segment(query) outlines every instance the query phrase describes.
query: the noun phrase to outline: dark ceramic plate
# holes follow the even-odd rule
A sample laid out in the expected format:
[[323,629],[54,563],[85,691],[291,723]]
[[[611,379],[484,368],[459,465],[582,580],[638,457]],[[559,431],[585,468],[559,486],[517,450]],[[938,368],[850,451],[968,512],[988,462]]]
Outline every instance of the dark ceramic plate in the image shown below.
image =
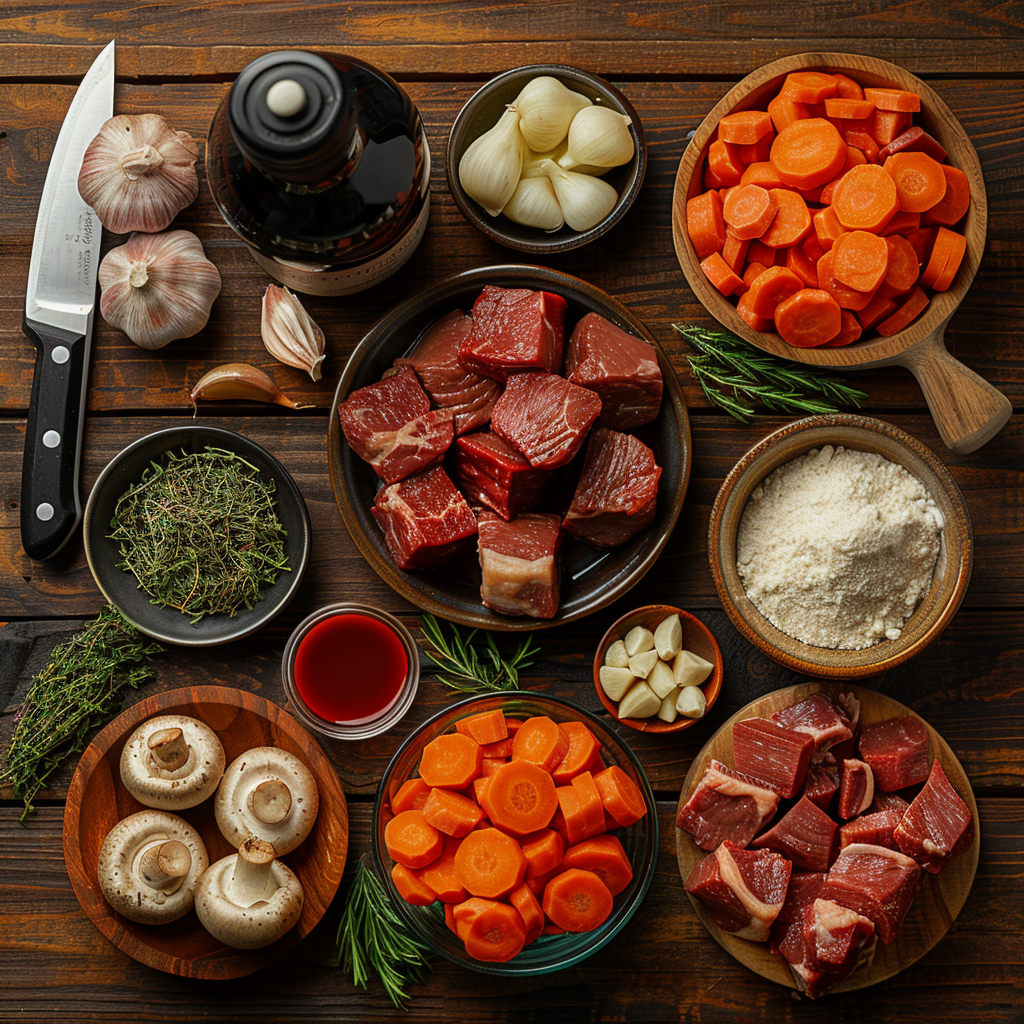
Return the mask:
[[[93,488],[84,514],[83,529],[86,556],[94,578],[105,598],[119,609],[142,632],[166,643],[190,646],[211,646],[239,639],[264,626],[285,607],[298,588],[307,565],[311,534],[308,512],[298,488],[284,467],[262,447],[232,431],[198,425],[170,428],[153,433],[129,445],[106,466]],[[144,470],[168,451],[200,452],[208,445],[224,448],[244,457],[275,483],[279,518],[286,532],[285,549],[291,571],[281,573],[275,583],[263,590],[264,597],[251,609],[244,609],[234,616],[211,615],[192,625],[189,617],[175,610],[151,604],[149,596],[138,587],[135,576],[117,567],[119,545],[107,537],[117,501],[130,485],[139,481]]]
[[[467,626],[502,631],[532,631],[576,620],[610,604],[634,586],[653,565],[673,530],[683,503],[691,465],[691,434],[684,400],[674,371],[653,337],[637,318],[611,296],[577,278],[540,267],[508,265],[476,269],[442,280],[397,306],[366,335],[350,357],[336,391],[329,425],[329,456],[333,488],[343,520],[359,550],[383,580],[406,599],[426,611]],[[380,482],[371,468],[351,451],[340,429],[336,408],[353,391],[378,381],[394,360],[409,351],[429,324],[457,308],[469,310],[484,285],[550,290],[568,301],[567,332],[585,313],[596,312],[655,346],[664,379],[663,401],[657,421],[634,432],[652,448],[662,471],[655,522],[624,545],[604,553],[569,538],[563,546],[561,601],[558,614],[551,620],[504,616],[482,606],[479,595],[480,577],[475,554],[447,568],[427,571],[402,571],[396,567],[370,510]],[[575,484],[571,476],[566,476],[561,496],[567,505]]]

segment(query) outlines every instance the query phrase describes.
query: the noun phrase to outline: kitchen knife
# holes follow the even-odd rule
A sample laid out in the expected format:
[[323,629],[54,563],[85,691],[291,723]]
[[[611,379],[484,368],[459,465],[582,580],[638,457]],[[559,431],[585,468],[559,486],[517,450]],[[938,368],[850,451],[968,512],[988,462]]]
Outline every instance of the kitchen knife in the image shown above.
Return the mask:
[[81,518],[78,477],[102,225],[91,208],[79,196],[77,181],[85,150],[105,121],[113,116],[114,60],[115,43],[111,41],[95,60],[73,98],[50,159],[38,213],[30,263],[23,330],[37,349],[24,452],[20,513],[22,542],[26,553],[34,559],[47,559],[63,548]]

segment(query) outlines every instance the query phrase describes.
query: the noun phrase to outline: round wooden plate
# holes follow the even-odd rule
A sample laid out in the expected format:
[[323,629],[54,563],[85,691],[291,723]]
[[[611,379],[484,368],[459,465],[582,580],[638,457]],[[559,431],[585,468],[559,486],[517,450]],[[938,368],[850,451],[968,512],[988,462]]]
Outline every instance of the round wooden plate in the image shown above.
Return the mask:
[[[940,735],[925,722],[930,741],[930,755],[938,758],[953,787],[968,805],[975,825],[974,839],[967,851],[949,861],[938,874],[923,872],[922,884],[896,938],[888,945],[878,944],[871,967],[857,971],[829,992],[849,992],[881,982],[910,966],[931,949],[946,933],[965,904],[976,873],[980,847],[980,825],[977,806],[969,781],[958,759]],[[815,692],[853,692],[861,702],[861,726],[894,717],[915,714],[911,709],[875,691],[839,682],[813,681],[776,691],[750,703],[728,719],[697,755],[682,787],[679,808],[685,803],[712,758],[733,766],[732,726],[735,722],[754,717],[767,717]],[[737,938],[713,924],[703,904],[691,895],[690,900],[699,919],[715,940],[734,958],[763,977],[793,989],[797,987],[788,966],[782,957],[769,952],[768,945]],[[680,873],[684,883],[693,867],[708,854],[697,846],[686,832],[676,827],[676,849]]]
[[[105,936],[129,957],[158,970],[191,978],[229,979],[251,974],[287,953],[318,924],[338,889],[345,864],[348,841],[347,803],[334,769],[317,743],[287,712],[257,696],[233,689],[203,686],[172,691],[146,699],[122,713],[98,734],[81,758],[71,782],[64,817],[63,842],[67,871],[82,909]],[[320,802],[317,818],[309,838],[283,859],[303,883],[304,903],[298,925],[275,943],[260,950],[242,951],[224,946],[205,931],[194,912],[166,926],[147,926],[128,921],[113,910],[101,894],[96,869],[100,847],[109,830],[121,819],[144,808],[124,789],[118,768],[124,742],[139,723],[157,714],[183,714],[202,720],[219,734],[228,762],[254,746],[274,745],[295,754],[310,769],[317,783]],[[212,863],[233,851],[216,824],[212,799],[180,814],[201,833]]]

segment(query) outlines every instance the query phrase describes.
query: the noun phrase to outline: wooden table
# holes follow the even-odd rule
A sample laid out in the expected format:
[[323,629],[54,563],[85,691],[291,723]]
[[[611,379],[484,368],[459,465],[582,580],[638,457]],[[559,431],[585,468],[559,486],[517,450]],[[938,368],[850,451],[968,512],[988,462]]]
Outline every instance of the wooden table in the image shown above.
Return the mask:
[[[545,653],[525,683],[598,707],[588,667],[596,641],[610,620],[639,603],[662,601],[690,608],[713,629],[726,657],[724,693],[705,726],[662,739],[627,733],[658,792],[662,839],[657,875],[644,905],[618,939],[584,964],[559,974],[511,984],[442,965],[410,1003],[410,1017],[429,1021],[602,1020],[734,1022],[800,1020],[1010,1022],[1024,1017],[1021,982],[1024,848],[1024,382],[1021,275],[1024,264],[1024,23],[1019,6],[960,2],[782,5],[771,0],[711,4],[594,0],[491,6],[443,0],[413,2],[149,4],[8,0],[0,17],[0,267],[0,617],[0,700],[5,708],[0,741],[9,736],[11,715],[52,646],[98,610],[101,601],[77,541],[59,563],[33,564],[22,551],[18,528],[21,460],[34,353],[19,331],[33,227],[48,157],[77,82],[104,42],[118,39],[116,112],[158,112],[201,139],[236,73],[259,53],[286,45],[349,51],[397,75],[421,110],[434,156],[430,233],[408,266],[388,283],[351,299],[308,301],[329,342],[321,383],[272,362],[259,343],[259,301],[267,280],[218,215],[201,176],[200,199],[175,222],[200,234],[225,283],[207,330],[158,352],[143,352],[97,319],[82,479],[85,494],[106,462],[126,444],[160,427],[191,421],[186,393],[204,371],[224,361],[249,361],[268,367],[293,397],[315,407],[293,415],[271,407],[206,407],[199,421],[239,429],[278,454],[305,494],[316,532],[311,567],[299,598],[274,625],[251,641],[197,653],[174,649],[160,659],[155,691],[203,682],[239,687],[283,703],[278,664],[285,636],[302,616],[327,601],[358,595],[416,624],[417,614],[371,574],[344,530],[327,478],[326,417],[335,383],[354,344],[393,303],[444,275],[481,265],[525,261],[489,242],[462,219],[448,194],[443,169],[447,131],[460,106],[490,75],[520,64],[555,60],[597,71],[623,89],[641,115],[651,151],[646,185],[626,221],[603,240],[549,262],[612,293],[641,317],[671,354],[685,389],[693,424],[695,459],[683,517],[661,559],[633,594],[590,620],[538,636]],[[685,286],[671,247],[670,203],[675,170],[691,129],[734,81],[768,60],[821,47],[880,56],[923,76],[940,92],[979,149],[991,206],[987,249],[979,275],[946,334],[951,351],[1007,394],[1018,411],[1004,431],[979,453],[956,457],[942,447],[912,377],[900,370],[869,371],[854,378],[872,395],[868,409],[908,431],[944,457],[968,499],[976,541],[974,576],[963,607],[946,633],[923,655],[871,684],[915,708],[949,741],[972,779],[981,814],[982,860],[969,902],[945,939],[916,965],[873,989],[811,1005],[745,971],[709,939],[690,908],[675,865],[672,814],[691,757],[716,726],[747,700],[795,680],[742,641],[719,608],[706,561],[706,524],[718,485],[739,456],[784,419],[763,416],[745,428],[707,405],[689,375],[672,322],[709,319]],[[123,956],[94,930],[74,899],[61,854],[62,805],[71,771],[64,771],[24,829],[13,801],[0,806],[0,1020],[95,1019],[398,1020],[376,982],[364,993],[329,963],[337,911],[278,968],[238,982],[209,984],[157,973]],[[388,759],[409,730],[446,704],[450,693],[427,679],[409,716],[394,733],[357,746],[325,742],[348,794],[353,825],[351,863],[368,849],[369,801]]]

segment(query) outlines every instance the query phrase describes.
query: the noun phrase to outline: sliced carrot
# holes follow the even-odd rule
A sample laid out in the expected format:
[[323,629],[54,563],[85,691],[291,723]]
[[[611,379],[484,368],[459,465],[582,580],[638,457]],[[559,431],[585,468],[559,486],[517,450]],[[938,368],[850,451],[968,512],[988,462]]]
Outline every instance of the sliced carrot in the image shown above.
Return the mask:
[[779,334],[788,344],[802,348],[818,347],[835,338],[841,330],[842,320],[840,307],[829,293],[820,289],[805,288],[781,302],[775,312],[775,325]]
[[711,143],[708,150],[707,161],[708,169],[718,180],[722,185],[727,187],[739,184],[744,168],[743,163],[735,147],[719,139]]
[[780,94],[770,102],[767,109],[776,130],[780,132],[793,123],[810,116],[806,105],[794,101]]
[[[819,195],[819,202],[826,206],[831,204],[835,189],[841,179],[841,177],[830,182],[823,186]],[[847,147],[855,152],[861,152],[851,147]]]
[[747,110],[730,113],[721,118],[718,123],[718,138],[727,143],[741,145],[752,145],[772,130],[772,120],[766,111]]
[[[556,792],[560,810],[564,824],[564,837],[569,845],[574,844],[603,830],[603,815],[599,826],[597,825],[593,807],[585,801],[577,787],[571,785],[557,788]],[[553,819],[552,826],[558,830],[558,823]]]
[[889,258],[889,248],[885,239],[875,234],[864,231],[844,232],[836,241],[831,251],[833,276],[840,283],[859,292],[872,292],[877,289],[886,276]]
[[566,930],[550,922],[549,923],[545,925],[543,934],[548,935],[564,934]]
[[755,261],[748,263],[744,271],[743,278],[745,284],[748,288],[757,277],[768,269],[765,265]]
[[846,143],[847,155],[843,169],[839,177],[854,166],[858,166],[867,162],[867,159],[863,151],[852,145]]
[[840,223],[849,230],[879,231],[900,207],[895,183],[882,167],[871,164],[864,164],[852,168],[845,174],[835,189],[831,206]]
[[475,959],[487,962],[507,962],[516,956],[526,943],[526,926],[518,910],[508,904],[493,903],[473,918],[466,930],[464,941],[466,953]]
[[869,87],[864,89],[864,97],[874,103],[879,110],[911,113],[921,111],[920,95],[909,91],[892,88]]
[[923,152],[901,152],[889,157],[883,166],[895,183],[901,207],[903,211],[921,213],[937,205],[944,196],[947,186],[941,164]]
[[[478,803],[482,804],[483,796],[486,792],[490,784],[490,779],[494,773],[492,770],[490,773],[486,773],[473,782],[474,795]],[[505,762],[497,763],[498,768]],[[489,762],[485,761],[485,765]]]
[[[946,291],[951,284],[961,263],[966,250],[966,237],[957,233],[949,232],[953,237],[950,243],[949,253],[943,269],[935,278],[934,283],[930,286],[936,291]],[[941,227],[939,232],[949,230]]]
[[445,924],[453,933],[458,934],[457,922],[455,916],[455,910],[454,906],[446,904],[444,907]]
[[860,292],[844,285],[835,279],[832,270],[832,251],[828,250],[819,260],[817,265],[819,289],[824,290],[833,297],[840,307],[856,311],[865,307],[873,297],[874,292]]
[[718,192],[723,204],[723,210],[724,208],[724,204],[728,198],[729,194],[733,191],[740,186],[731,186],[727,188],[720,188]]
[[567,849],[563,863],[566,868],[577,868],[593,872],[603,881],[613,896],[623,891],[632,879],[633,874],[630,862],[618,838],[611,835],[599,835]]
[[431,791],[431,787],[426,784],[422,778],[414,778],[406,781],[398,790],[391,802],[392,810],[397,814],[409,810],[420,810],[424,805]]
[[920,213],[912,213],[904,211],[899,211],[892,216],[879,233],[884,236],[899,234],[905,235],[917,230],[920,226],[921,217]]
[[476,897],[471,897],[461,903],[453,907],[452,912],[456,927],[456,934],[464,941],[470,925],[474,919],[491,905],[493,901]]
[[460,882],[472,895],[495,899],[503,897],[522,884],[526,869],[526,861],[518,842],[496,828],[486,828],[473,831],[463,839],[455,855],[455,865]]
[[561,873],[548,884],[545,890],[542,904],[544,913],[554,924],[568,932],[587,932],[599,927],[609,916],[613,908],[613,897],[605,883],[594,872],[576,868],[572,868]]
[[775,130],[771,129],[755,143],[751,145],[741,145],[737,147],[740,158],[744,164],[749,165],[755,163],[768,161],[770,157],[770,149],[775,136]]
[[748,240],[761,237],[775,218],[778,208],[777,198],[773,193],[780,190],[769,191],[757,185],[745,185],[732,190],[723,208],[723,217],[732,232],[737,238]]
[[463,902],[468,895],[459,878],[455,863],[455,855],[460,844],[458,839],[450,836],[445,839],[442,854],[432,863],[418,872],[419,877],[436,895],[437,899],[446,904],[455,904]]
[[966,175],[960,169],[944,164],[939,164],[946,181],[946,190],[941,200],[924,213],[923,222],[929,225],[940,225],[951,227],[958,223],[967,212],[970,206],[970,186]]
[[740,185],[759,185],[767,190],[782,186],[782,181],[775,166],[766,157],[765,161],[752,162],[746,167],[741,178]]
[[793,246],[786,249],[786,258],[785,267],[795,275],[806,287],[817,287],[817,271],[816,260],[808,256],[802,246]]
[[742,287],[743,281],[726,262],[720,253],[714,252],[700,262],[701,270],[716,289],[724,296],[729,296]]
[[935,237],[929,258],[922,271],[920,280],[921,284],[927,287],[934,287],[935,281],[943,274],[948,257],[959,248],[958,240],[964,237],[944,227],[940,227]]
[[891,144],[908,126],[910,122],[910,115],[903,113],[887,111],[877,108],[872,115],[870,133],[880,148]]
[[466,735],[456,732],[437,737],[424,746],[419,767],[421,777],[429,786],[464,790],[481,772],[483,755],[479,744]]
[[878,333],[884,336],[891,336],[903,330],[927,307],[929,300],[927,294],[919,287],[915,287],[895,313],[877,325]]
[[580,802],[580,810],[585,822],[585,830],[588,837],[602,833],[605,829],[603,804],[592,775],[591,771],[586,771],[572,778],[571,785],[576,791]]
[[763,264],[766,268],[775,265],[778,261],[778,253],[776,249],[764,243],[763,239],[751,242],[748,252],[748,262],[757,262]]
[[879,157],[880,162],[897,152],[906,151],[922,151],[933,157],[941,164],[947,159],[948,154],[944,147],[935,139],[918,126],[912,126],[880,150]]
[[872,100],[835,97],[825,99],[824,103],[826,114],[829,118],[846,119],[864,119],[870,116],[875,108],[875,104]]
[[[739,238],[727,229],[726,241],[721,254],[724,261],[735,273],[741,274],[746,261],[747,254],[750,244],[749,240]],[[567,722],[562,724],[563,730],[570,724]],[[581,723],[571,723],[576,725]]]
[[410,868],[423,868],[437,858],[442,852],[444,844],[444,837],[442,833],[427,823],[421,810],[409,810],[396,815],[385,827],[385,845],[389,854],[393,860]]
[[527,861],[527,878],[549,873],[560,865],[564,856],[565,844],[562,835],[550,828],[545,828],[523,838],[521,846]]
[[438,897],[432,889],[421,879],[417,873],[399,862],[393,866],[391,873],[392,880],[401,897],[408,903],[419,906],[429,906],[436,902]]
[[619,766],[613,765],[593,777],[605,809],[620,825],[627,826],[642,818],[648,811],[643,795],[635,782]]
[[541,898],[548,883],[562,871],[561,862],[555,868],[548,872],[538,875],[526,877],[524,883],[538,898]]
[[431,792],[421,812],[425,821],[430,825],[449,836],[461,837],[473,830],[483,817],[483,810],[474,800],[455,792],[435,787]]
[[483,799],[483,807],[493,825],[521,837],[547,827],[558,805],[555,783],[548,771],[526,760],[513,760],[501,767],[492,777]]
[[702,180],[704,189],[717,191],[722,189],[726,185],[710,167],[705,167]]
[[811,230],[811,217],[804,199],[796,193],[785,189],[773,189],[768,193],[776,201],[777,211],[769,227],[762,236],[764,243],[771,247],[776,248],[796,244],[803,240]]
[[852,78],[842,73],[833,73],[837,83],[837,96],[849,99],[864,99],[864,93],[860,85]]
[[899,235],[892,235],[884,239],[889,251],[888,269],[882,286],[882,293],[891,297],[906,294],[917,281],[919,274],[919,266],[915,250],[905,238]]
[[560,725],[569,740],[569,747],[562,760],[553,772],[553,779],[556,785],[564,785],[570,783],[573,777],[587,770],[593,762],[595,754],[599,755],[600,743],[588,727],[581,722],[568,720]]
[[[879,147],[872,134],[866,129],[846,127],[843,134],[845,142],[862,151],[868,163],[876,163],[879,151]],[[853,121],[843,123],[849,125],[855,125]]]
[[925,227],[908,234],[907,239],[917,254],[919,264],[926,265],[931,254],[937,232],[936,227]]
[[824,254],[825,250],[819,241],[815,233],[811,232],[801,244],[802,251],[816,264],[818,259]]
[[740,316],[751,329],[757,331],[767,331],[771,325],[771,321],[754,313],[749,300],[750,293],[749,290],[740,295],[737,305],[737,311]]
[[881,321],[892,315],[897,308],[897,303],[890,297],[878,294],[862,309],[855,314],[863,330],[869,330]]
[[[555,831],[568,843],[568,831],[564,815],[561,808],[561,800],[560,805],[553,816],[550,824],[550,828]],[[571,790],[571,787],[559,787],[559,789],[564,788]],[[559,790],[556,789],[556,796]]]
[[[508,732],[504,714],[499,708],[464,718],[456,722],[456,731],[468,736],[483,747],[505,740],[508,736]],[[497,756],[488,753],[485,749],[484,756]]]
[[531,889],[525,884],[512,893],[510,897],[512,905],[519,913],[523,920],[526,932],[525,944],[529,944],[542,934],[545,922],[544,915],[540,905]]
[[790,269],[780,266],[775,266],[761,274],[751,283],[749,291],[751,308],[756,315],[769,319],[773,318],[776,306],[783,300],[804,287],[802,280]]
[[818,118],[811,118],[795,122],[780,132],[772,145],[771,160],[785,183],[806,189],[826,184],[840,173],[846,160],[846,145],[843,138],[834,126],[826,120]]
[[837,239],[844,231],[832,207],[830,206],[816,212],[813,216],[814,236],[824,252],[831,249]]
[[841,310],[841,326],[839,334],[821,347],[843,347],[858,340],[862,334],[862,328],[855,314],[848,310]]
[[553,771],[564,757],[569,748],[569,738],[551,718],[544,716],[538,716],[525,721],[514,737],[512,759],[528,761],[539,766],[549,773]]
[[722,211],[722,201],[718,193],[712,190],[688,200],[686,210],[687,230],[699,259],[703,259],[712,253],[720,251],[724,245],[726,232]]
[[481,745],[482,754],[485,759],[505,758],[511,755],[512,747],[512,741],[510,737],[506,737],[505,739]]
[[795,102],[806,104],[816,104],[836,95],[838,87],[838,83],[834,75],[822,72],[810,71],[789,73],[779,94]]
[[506,718],[506,726],[509,735],[514,737],[515,734],[523,724],[522,720],[514,718]]

